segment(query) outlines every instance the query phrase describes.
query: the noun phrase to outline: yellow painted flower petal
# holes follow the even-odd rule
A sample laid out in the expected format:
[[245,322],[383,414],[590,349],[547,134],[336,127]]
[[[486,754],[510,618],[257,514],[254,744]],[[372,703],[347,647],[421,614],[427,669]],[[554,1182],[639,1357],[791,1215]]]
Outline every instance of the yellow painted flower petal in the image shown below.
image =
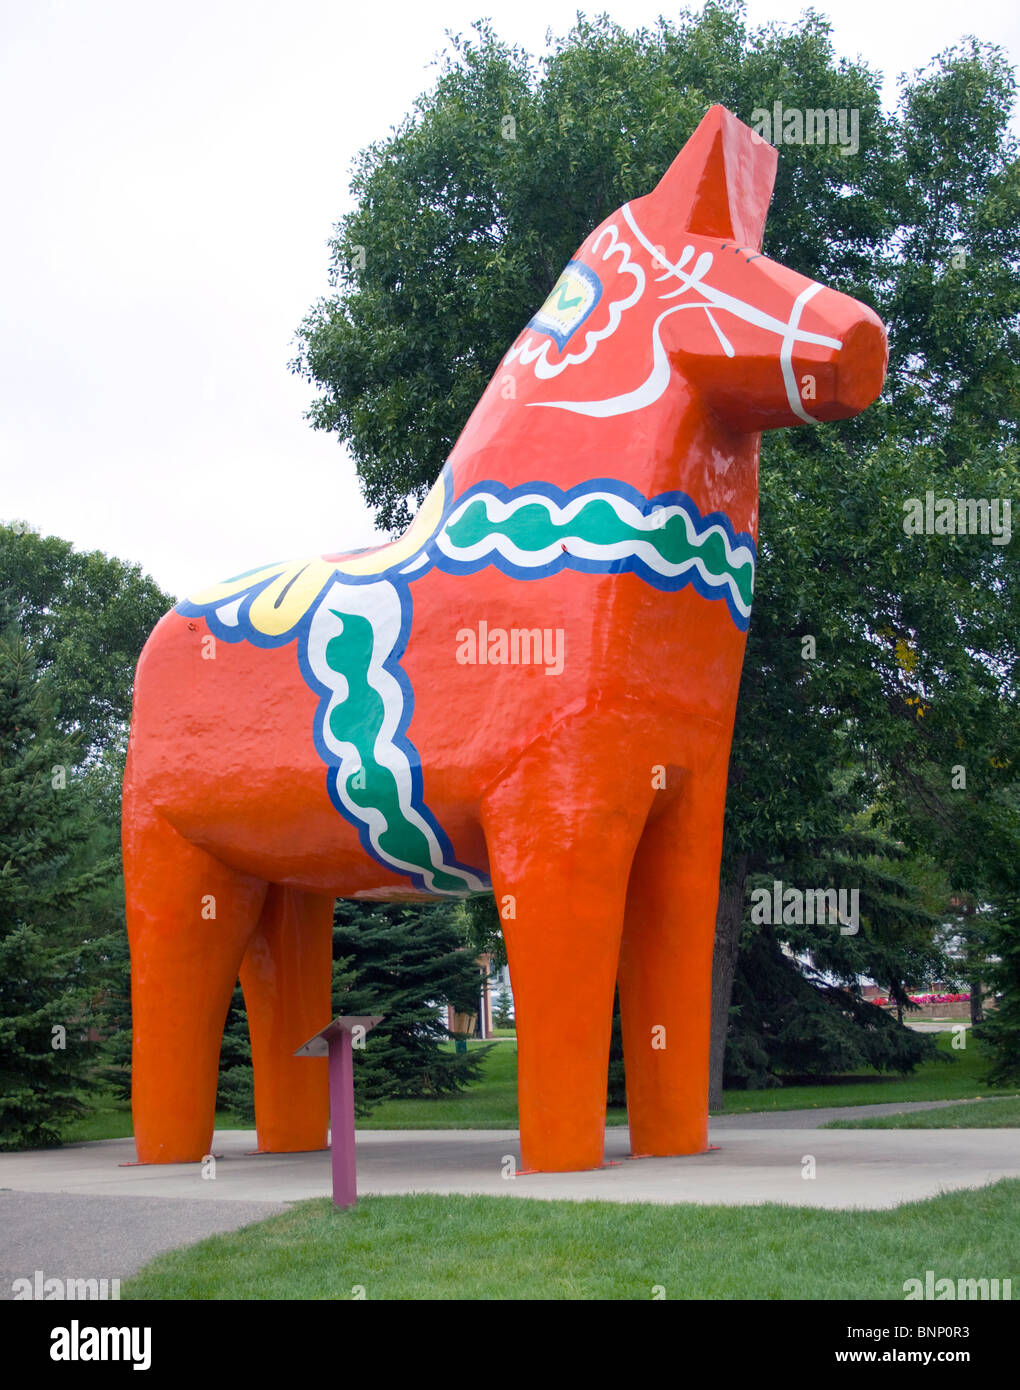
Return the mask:
[[249,592],[270,577],[288,570],[292,567],[285,562],[276,562],[208,586],[197,593],[189,596],[188,602],[196,606],[209,606],[216,607]]
[[337,566],[318,557],[309,560],[294,562],[257,594],[250,605],[249,616],[254,628],[265,635],[274,637],[281,636],[297,625],[313,604],[336,571]]

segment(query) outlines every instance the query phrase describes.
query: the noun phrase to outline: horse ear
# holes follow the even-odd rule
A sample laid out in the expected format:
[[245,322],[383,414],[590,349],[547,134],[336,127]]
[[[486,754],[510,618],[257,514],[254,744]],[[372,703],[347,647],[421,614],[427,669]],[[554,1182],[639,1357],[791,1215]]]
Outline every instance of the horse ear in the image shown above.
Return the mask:
[[694,234],[728,240],[760,251],[778,160],[777,151],[723,106],[712,106],[659,182],[652,196],[655,201],[664,193],[671,204],[671,223],[679,218],[684,229]]

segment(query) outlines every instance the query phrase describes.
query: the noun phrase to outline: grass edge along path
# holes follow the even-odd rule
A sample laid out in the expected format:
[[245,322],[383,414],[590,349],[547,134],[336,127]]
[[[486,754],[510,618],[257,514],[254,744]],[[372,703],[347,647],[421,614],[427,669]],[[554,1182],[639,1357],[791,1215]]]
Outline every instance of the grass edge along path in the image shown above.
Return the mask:
[[1020,1270],[1017,1266],[1020,1179],[1005,1179],[980,1189],[955,1192],[885,1210],[843,1211],[770,1204],[747,1206],[550,1201],[520,1198],[421,1195],[361,1198],[353,1210],[338,1213],[328,1197],[305,1201],[270,1219],[160,1255],[125,1283],[121,1298],[170,1300],[265,1299],[488,1300],[813,1299],[903,1299],[906,1280],[949,1277],[1011,1280],[1011,1297],[1020,1299]]
[[865,1117],[859,1120],[835,1120],[819,1127],[825,1129],[875,1129],[1020,1128],[1020,1095],[1014,1095],[969,1101],[928,1111],[916,1111],[893,1115]]

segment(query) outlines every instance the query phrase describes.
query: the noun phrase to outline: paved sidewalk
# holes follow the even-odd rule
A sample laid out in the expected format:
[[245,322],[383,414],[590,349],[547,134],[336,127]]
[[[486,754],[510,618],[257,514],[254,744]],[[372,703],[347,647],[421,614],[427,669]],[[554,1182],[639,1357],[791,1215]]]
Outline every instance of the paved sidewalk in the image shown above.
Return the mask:
[[79,1279],[124,1279],[162,1252],[261,1220],[287,1208],[286,1203],[237,1201],[222,1203],[197,1203],[189,1198],[75,1195],[46,1192],[0,1191],[0,1301],[13,1299],[13,1281],[24,1277],[34,1281],[37,1270],[44,1278]]
[[[363,1131],[357,1136],[359,1191],[366,1195],[416,1192],[486,1194],[554,1199],[751,1204],[774,1201],[830,1208],[884,1208],[956,1188],[976,1187],[1005,1176],[1020,1177],[1020,1135],[1014,1130],[813,1130],[725,1124],[711,1126],[712,1151],[689,1157],[629,1159],[629,1135],[623,1126],[606,1130],[606,1166],[590,1172],[507,1176],[519,1161],[519,1138],[516,1130]],[[329,1152],[253,1155],[254,1131],[217,1132],[212,1149],[217,1156],[215,1179],[203,1178],[201,1164],[136,1165],[132,1140],[111,1140],[27,1153],[0,1155],[0,1187],[22,1192],[185,1200],[194,1206],[240,1202],[288,1202],[330,1193]],[[816,1178],[802,1179],[802,1160],[809,1154],[815,1157]]]

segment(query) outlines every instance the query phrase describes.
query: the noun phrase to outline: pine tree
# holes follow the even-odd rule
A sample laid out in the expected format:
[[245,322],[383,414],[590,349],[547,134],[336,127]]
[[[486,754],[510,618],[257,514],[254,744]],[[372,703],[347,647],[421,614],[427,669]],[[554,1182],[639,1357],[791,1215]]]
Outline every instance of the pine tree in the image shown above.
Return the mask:
[[47,678],[40,676],[8,599],[0,593],[0,1149],[12,1149],[57,1143],[63,1122],[83,1112],[81,1097],[93,1084],[90,1071],[95,1045],[90,1036],[97,1018],[98,969],[106,943],[83,929],[79,906],[110,874],[110,863],[89,864],[85,849],[95,829],[72,774],[77,746],[57,728],[55,703]]
[[987,968],[987,982],[991,989],[994,1006],[974,1031],[981,1047],[991,1057],[987,1078],[992,1085],[1009,1085],[1020,1082],[1020,895],[1016,891],[999,906],[987,929],[987,938],[994,954]]
[[734,989],[724,1074],[727,1085],[758,1089],[781,1083],[781,1075],[823,1077],[862,1068],[906,1072],[937,1055],[933,1039],[900,1026],[897,1021],[863,998],[859,984],[864,977],[879,981],[905,1008],[910,1006],[906,988],[946,981],[953,967],[935,939],[940,919],[930,906],[940,884],[922,889],[911,876],[928,868],[862,817],[848,817],[843,831],[774,866],[768,873],[752,876],[748,885],[771,891],[775,879],[789,885],[837,885],[859,893],[859,920],[851,933],[832,925],[789,922],[755,926],[746,914]]
[[479,1076],[481,1060],[488,1049],[472,1049],[461,1054],[441,1047],[451,1036],[440,1016],[440,1005],[452,1004],[456,1011],[477,1011],[482,979],[471,948],[466,948],[454,904],[368,904],[340,899],[336,906],[334,922],[334,957],[338,970],[334,999],[335,1013],[383,1015],[385,1020],[365,1038],[365,1047],[355,1052],[355,1096],[357,1113],[364,1114],[386,1097],[436,1097],[457,1092]]
[[240,983],[235,986],[227,1016],[221,1048],[217,1107],[231,1111],[249,1124],[255,1124],[254,1098],[254,1078],[248,1021]]
[[[334,916],[333,1014],[382,1015],[384,1021],[367,1036],[364,1047],[355,1050],[355,1112],[362,1117],[385,1098],[436,1097],[454,1093],[479,1077],[484,1048],[458,1053],[441,1046],[452,1038],[441,1017],[441,1005],[452,1004],[457,1011],[474,1012],[478,1007],[482,981],[473,946],[465,946],[463,925],[454,904],[363,903],[339,899]],[[218,1103],[245,1120],[254,1119],[253,1083],[247,1022],[242,992],[236,989],[228,1015],[222,1051]]]
[[514,1022],[514,1015],[512,1009],[512,997],[509,989],[504,985],[498,992],[494,1001],[493,1014],[493,1025],[498,1028],[510,1028]]
[[131,997],[131,965],[128,939],[123,919],[123,892],[122,881],[117,925],[106,958],[102,999],[103,1027],[104,1039],[101,1052],[103,1064],[98,1075],[116,1097],[125,1101],[131,1098],[132,1028]]

